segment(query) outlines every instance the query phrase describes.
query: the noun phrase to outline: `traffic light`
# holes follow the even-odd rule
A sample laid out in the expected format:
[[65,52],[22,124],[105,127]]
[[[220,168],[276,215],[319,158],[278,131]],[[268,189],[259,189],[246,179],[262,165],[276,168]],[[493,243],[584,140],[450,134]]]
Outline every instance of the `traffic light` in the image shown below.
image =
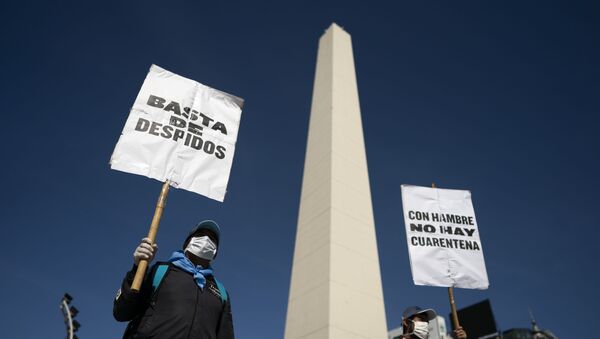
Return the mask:
[[64,317],[64,321],[67,327],[67,339],[77,339],[77,337],[74,333],[79,329],[81,325],[78,321],[74,320],[75,316],[79,313],[78,309],[70,305],[73,299],[68,293],[65,293],[62,299],[60,307]]

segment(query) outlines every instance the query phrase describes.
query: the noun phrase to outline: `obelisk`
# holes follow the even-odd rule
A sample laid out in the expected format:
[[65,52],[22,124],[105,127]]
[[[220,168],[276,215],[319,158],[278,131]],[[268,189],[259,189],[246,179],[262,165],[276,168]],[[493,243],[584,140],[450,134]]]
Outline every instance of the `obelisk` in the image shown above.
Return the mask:
[[351,40],[350,35],[337,25],[333,23],[320,39],[314,85],[296,238],[284,339],[387,339],[387,329],[368,173]]

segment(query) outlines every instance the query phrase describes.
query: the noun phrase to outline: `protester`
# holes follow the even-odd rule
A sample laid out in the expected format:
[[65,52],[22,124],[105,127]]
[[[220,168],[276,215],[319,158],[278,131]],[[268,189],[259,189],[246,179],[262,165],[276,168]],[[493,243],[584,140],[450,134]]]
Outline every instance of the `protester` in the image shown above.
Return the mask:
[[[423,309],[418,306],[411,306],[404,310],[402,321],[403,332],[402,339],[413,339],[415,338],[424,339],[428,338],[429,332],[429,321],[435,319],[437,315],[432,309]],[[460,326],[453,332],[455,339],[467,339],[466,333]]]
[[210,263],[216,256],[220,238],[220,230],[217,222],[206,220],[201,222],[193,228],[183,243],[183,250],[174,252],[168,262],[155,263],[146,276],[138,294],[130,290],[140,260],[152,261],[158,247],[151,243],[148,238],[144,238],[133,254],[134,260],[133,268],[126,275],[114,301],[113,314],[117,321],[130,321],[122,338],[144,338],[167,339],[189,338],[198,339],[234,339],[230,299],[223,286],[215,277]]

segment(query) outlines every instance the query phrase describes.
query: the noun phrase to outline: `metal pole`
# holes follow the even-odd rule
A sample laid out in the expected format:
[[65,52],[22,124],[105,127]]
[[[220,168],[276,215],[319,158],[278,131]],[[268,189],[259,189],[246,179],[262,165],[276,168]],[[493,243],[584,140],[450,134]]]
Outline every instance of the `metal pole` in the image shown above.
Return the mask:
[[68,324],[67,322],[68,327],[67,331],[68,337],[68,339],[73,339],[74,332],[73,329],[73,321],[69,307],[68,302],[64,299],[63,299],[61,304],[61,308],[64,315],[66,312]]

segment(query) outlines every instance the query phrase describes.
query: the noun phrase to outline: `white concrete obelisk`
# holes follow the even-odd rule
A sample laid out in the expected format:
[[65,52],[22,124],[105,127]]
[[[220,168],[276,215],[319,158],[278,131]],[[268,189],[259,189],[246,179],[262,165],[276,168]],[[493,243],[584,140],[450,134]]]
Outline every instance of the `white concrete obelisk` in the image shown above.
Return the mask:
[[297,231],[285,330],[285,339],[387,339],[387,331],[378,255],[362,126],[351,41],[350,35],[333,23],[320,39],[314,86]]

